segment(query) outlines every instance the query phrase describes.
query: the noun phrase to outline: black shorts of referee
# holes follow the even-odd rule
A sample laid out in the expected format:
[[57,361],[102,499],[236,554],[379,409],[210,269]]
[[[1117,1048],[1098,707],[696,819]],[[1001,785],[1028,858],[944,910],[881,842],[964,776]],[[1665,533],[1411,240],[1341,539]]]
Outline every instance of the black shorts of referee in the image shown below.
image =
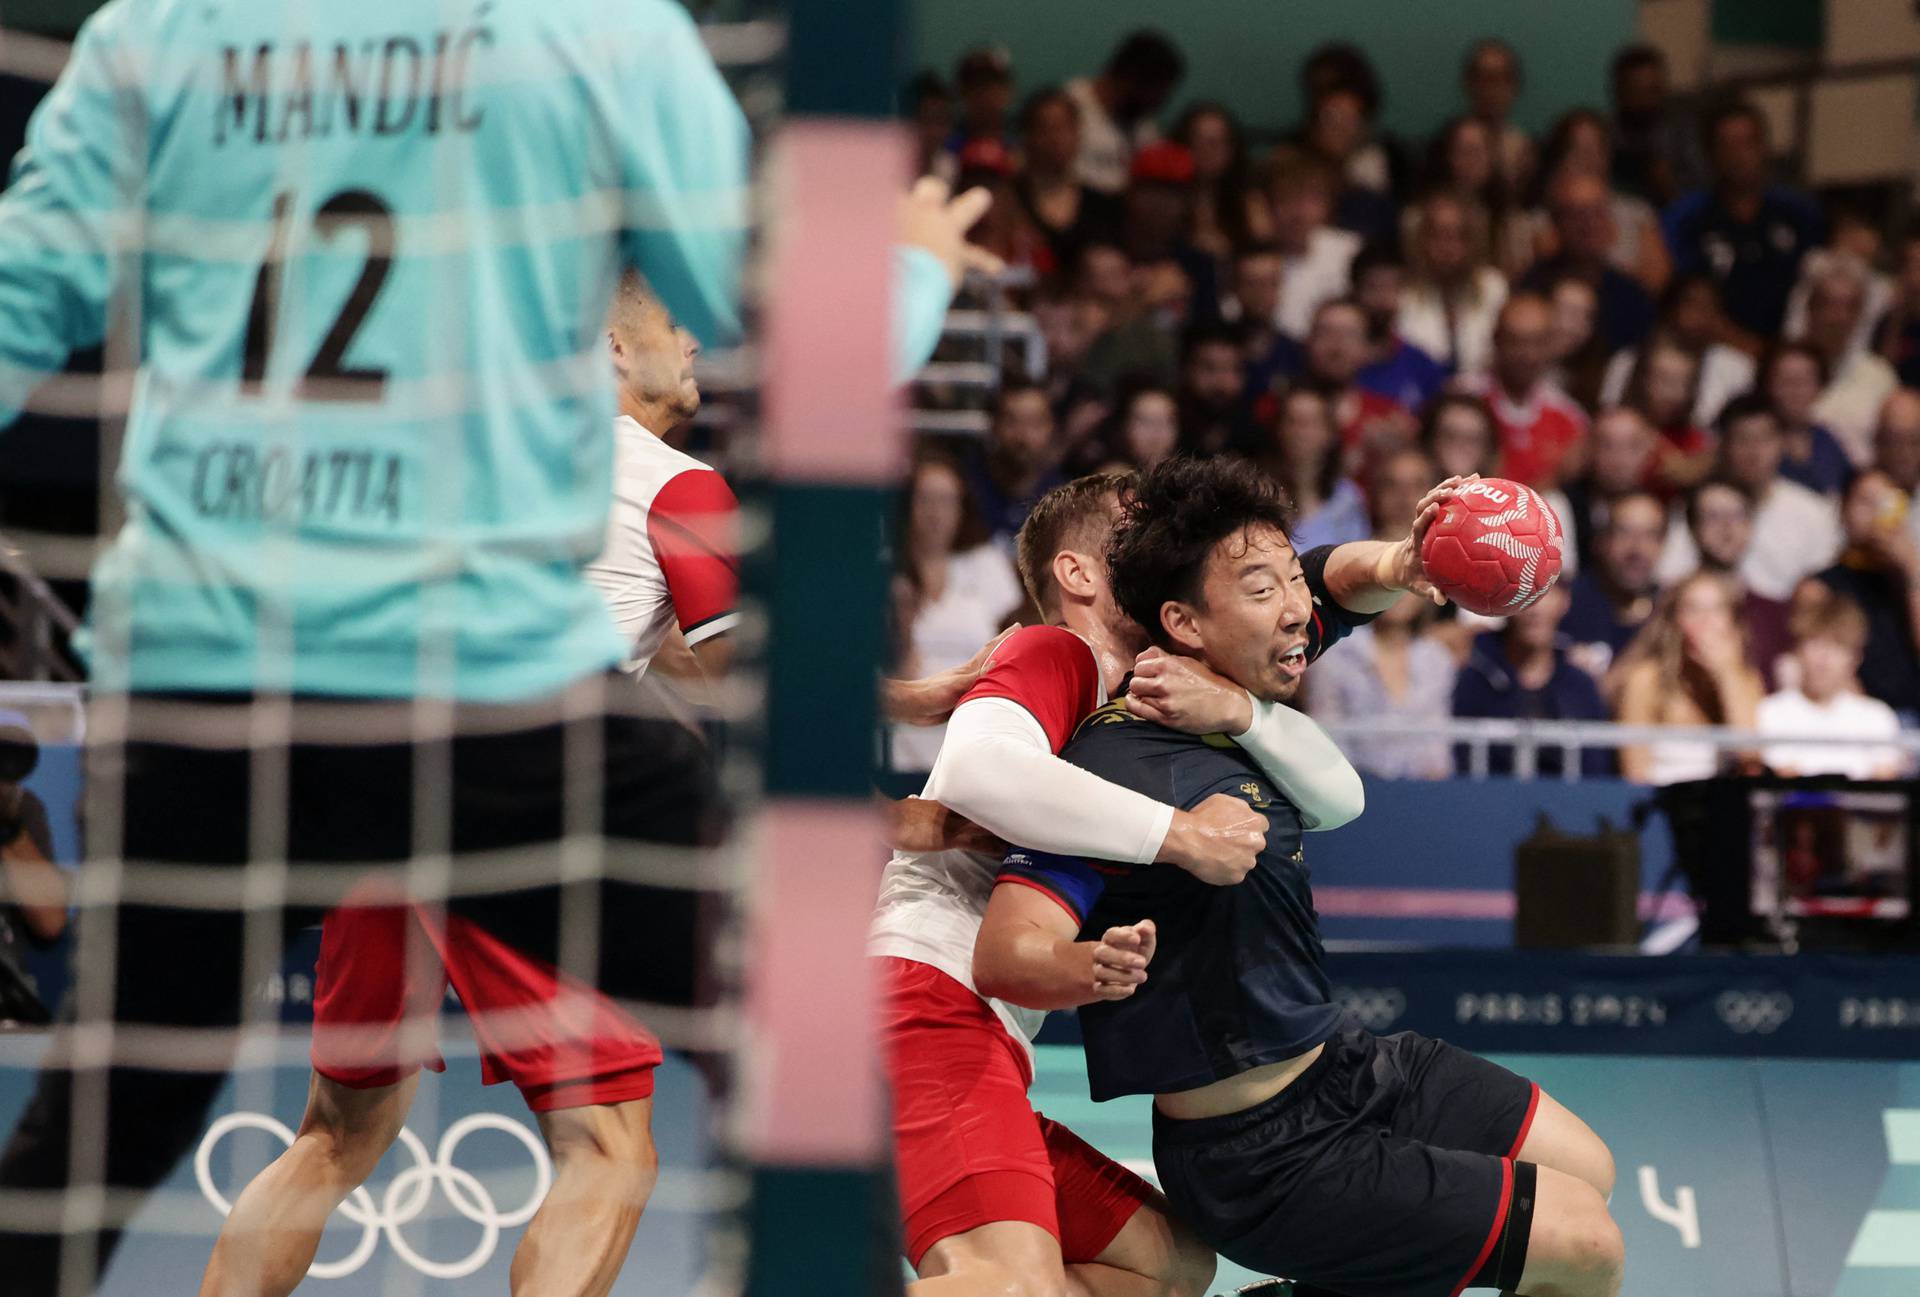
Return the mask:
[[1381,1037],[1351,1025],[1326,1042],[1322,1055],[1280,1094],[1246,1111],[1196,1120],[1174,1120],[1154,1111],[1154,1152],[1157,1171],[1171,1205],[1216,1250],[1239,1265],[1344,1297],[1453,1297],[1469,1286],[1514,1290],[1523,1274],[1533,1211],[1535,1167],[1515,1160],[1540,1099],[1537,1085],[1471,1053],[1410,1032]]
[[[723,809],[710,749],[691,728],[650,708],[627,678],[585,681],[565,698],[523,707],[459,705],[438,714],[391,701],[281,700],[290,742],[266,743],[276,704],[235,696],[142,695],[126,701],[124,733],[109,736],[111,702],[89,723],[87,871],[119,873],[78,915],[74,984],[60,1032],[101,1020],[88,1001],[89,970],[109,969],[115,1063],[88,1071],[50,1061],[65,1057],[58,1035],[31,1101],[0,1157],[0,1191],[43,1190],[39,1202],[11,1200],[0,1229],[0,1290],[13,1297],[93,1290],[91,1279],[61,1288],[63,1225],[81,1236],[69,1264],[101,1272],[127,1218],[204,1133],[207,1112],[229,1073],[241,1021],[263,1014],[244,1000],[280,971],[283,945],[372,868],[402,866],[419,852],[446,853],[449,909],[624,1000],[671,1045],[674,1037],[645,1008],[703,1006],[718,994],[708,957],[726,886],[699,849],[720,839]],[[104,1183],[110,1200],[100,1220],[61,1220],[64,1192]],[[287,861],[284,904],[260,859]],[[95,1138],[75,1144],[75,1109]]]

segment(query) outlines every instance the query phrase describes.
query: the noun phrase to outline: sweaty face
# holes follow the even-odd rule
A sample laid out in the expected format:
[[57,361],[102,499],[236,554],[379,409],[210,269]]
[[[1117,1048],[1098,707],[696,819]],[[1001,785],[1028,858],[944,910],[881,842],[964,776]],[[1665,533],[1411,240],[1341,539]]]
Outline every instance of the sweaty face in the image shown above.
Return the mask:
[[1306,631],[1312,603],[1298,558],[1284,533],[1263,524],[1219,541],[1207,560],[1199,604],[1190,607],[1192,637],[1199,642],[1181,646],[1195,650],[1206,665],[1266,701],[1286,701],[1297,693],[1305,666]]

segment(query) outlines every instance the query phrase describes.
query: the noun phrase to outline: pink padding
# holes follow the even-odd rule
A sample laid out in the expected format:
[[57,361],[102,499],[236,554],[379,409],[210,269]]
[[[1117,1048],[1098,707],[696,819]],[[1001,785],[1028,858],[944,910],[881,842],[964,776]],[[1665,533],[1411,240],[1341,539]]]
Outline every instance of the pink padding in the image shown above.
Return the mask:
[[868,801],[775,799],[763,811],[761,864],[753,889],[747,980],[749,1038],[741,1120],[746,1152],[756,1160],[792,1164],[840,1166],[870,1163],[881,1154],[885,1137],[873,962],[865,954],[865,935],[885,857],[881,825]]
[[762,312],[766,384],[764,456],[776,478],[847,482],[893,481],[904,469],[904,446],[892,376],[893,267],[899,204],[909,180],[907,136],[900,124],[827,120],[796,121],[784,127],[774,146],[771,174],[771,254]]

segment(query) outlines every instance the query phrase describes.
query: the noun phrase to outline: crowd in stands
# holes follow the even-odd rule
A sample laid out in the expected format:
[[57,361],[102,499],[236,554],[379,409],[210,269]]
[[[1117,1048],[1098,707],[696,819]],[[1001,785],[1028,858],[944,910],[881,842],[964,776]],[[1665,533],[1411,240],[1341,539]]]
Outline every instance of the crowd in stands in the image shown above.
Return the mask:
[[[1858,748],[1777,743],[1747,754],[1677,741],[1541,756],[1541,774],[1575,758],[1585,772],[1657,783],[1700,777],[1733,762],[1793,772],[1891,776],[1907,765],[1884,741],[1920,718],[1920,229],[1890,241],[1875,220],[1781,183],[1765,117],[1741,101],[1679,103],[1658,50],[1633,45],[1614,58],[1609,108],[1575,108],[1538,139],[1511,120],[1523,70],[1516,52],[1495,38],[1474,45],[1461,68],[1461,112],[1420,148],[1378,126],[1384,88],[1364,52],[1344,44],[1315,50],[1300,69],[1305,119],[1261,149],[1225,104],[1178,102],[1183,57],[1166,37],[1144,30],[1122,40],[1099,71],[1061,86],[1023,88],[1003,51],[970,51],[949,83],[928,72],[910,87],[921,169],[997,195],[976,237],[1011,268],[994,292],[1034,317],[1047,345],[1044,373],[1005,367],[984,438],[923,438],[897,536],[894,611],[900,670],[930,672],[962,660],[1007,620],[1032,616],[1007,568],[1011,538],[1037,496],[1069,476],[1108,466],[1147,467],[1172,454],[1245,455],[1283,484],[1296,510],[1299,547],[1405,534],[1421,494],[1443,476],[1476,472],[1522,480],[1544,493],[1566,524],[1566,576],[1551,595],[1504,625],[1407,600],[1309,673],[1305,706],[1319,716],[1425,721],[1455,716],[1725,725],[1772,735],[1857,735]],[[1441,777],[1469,759],[1442,740],[1354,742],[1355,763],[1382,776]],[[898,766],[924,764],[938,738],[922,735],[894,755]],[[1497,747],[1483,757],[1496,774],[1513,768],[1515,752]]]

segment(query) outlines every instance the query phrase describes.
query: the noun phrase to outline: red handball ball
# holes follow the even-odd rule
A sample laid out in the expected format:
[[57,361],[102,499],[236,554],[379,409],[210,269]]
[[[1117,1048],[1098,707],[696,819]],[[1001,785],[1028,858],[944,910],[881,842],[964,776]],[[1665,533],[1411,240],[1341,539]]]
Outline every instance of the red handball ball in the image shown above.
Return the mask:
[[1470,612],[1493,617],[1511,616],[1533,603],[1553,585],[1561,572],[1562,523],[1551,508],[1532,488],[1506,479],[1486,479],[1468,483],[1445,506],[1426,534],[1421,554],[1428,578],[1449,599]]

